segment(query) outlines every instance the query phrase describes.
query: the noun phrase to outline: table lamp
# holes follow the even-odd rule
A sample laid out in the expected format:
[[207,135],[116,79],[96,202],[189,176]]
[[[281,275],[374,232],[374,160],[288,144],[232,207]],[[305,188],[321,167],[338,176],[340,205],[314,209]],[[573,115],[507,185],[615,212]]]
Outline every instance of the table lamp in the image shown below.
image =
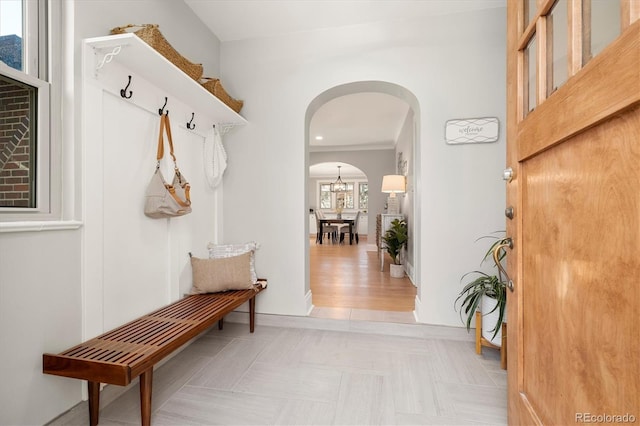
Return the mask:
[[401,175],[383,175],[382,187],[381,192],[390,194],[387,201],[387,214],[399,214],[399,201],[395,194],[400,193],[404,193],[406,190],[406,181],[405,176]]

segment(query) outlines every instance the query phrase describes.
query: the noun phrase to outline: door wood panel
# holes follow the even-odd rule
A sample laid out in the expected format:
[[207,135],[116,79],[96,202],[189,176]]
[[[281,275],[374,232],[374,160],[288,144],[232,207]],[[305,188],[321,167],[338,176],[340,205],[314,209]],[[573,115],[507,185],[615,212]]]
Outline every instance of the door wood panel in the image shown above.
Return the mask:
[[523,289],[522,335],[523,383],[522,390],[543,424],[575,424],[577,413],[635,414],[640,404],[640,352],[637,308],[640,304],[640,292],[636,277],[640,269],[640,145],[634,136],[640,128],[640,110],[636,108],[536,156],[525,163],[522,176],[523,183],[522,228],[523,276],[520,283]]

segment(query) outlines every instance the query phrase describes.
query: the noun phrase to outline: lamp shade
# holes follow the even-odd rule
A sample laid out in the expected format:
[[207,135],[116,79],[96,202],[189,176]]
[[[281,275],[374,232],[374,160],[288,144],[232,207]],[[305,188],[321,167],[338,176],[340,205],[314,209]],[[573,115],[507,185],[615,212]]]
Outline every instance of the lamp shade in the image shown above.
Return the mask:
[[382,187],[381,192],[394,194],[397,193],[404,193],[406,190],[405,176],[401,175],[383,175]]

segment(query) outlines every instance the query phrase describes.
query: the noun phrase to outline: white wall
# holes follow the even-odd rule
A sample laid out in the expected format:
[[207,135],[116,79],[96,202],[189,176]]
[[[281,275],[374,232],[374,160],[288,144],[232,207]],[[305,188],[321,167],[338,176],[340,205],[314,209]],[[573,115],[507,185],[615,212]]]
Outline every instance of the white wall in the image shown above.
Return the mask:
[[[177,299],[190,290],[191,278],[188,252],[200,257],[207,257],[206,245],[215,240],[219,218],[217,213],[219,190],[210,188],[204,175],[204,146],[206,137],[211,138],[214,117],[206,116],[207,111],[195,110],[196,129],[186,130],[190,99],[171,96],[168,104],[175,155],[182,174],[189,182],[193,212],[183,217],[167,219],[150,219],[143,214],[144,194],[156,166],[159,125],[157,94],[167,89],[146,83],[140,74],[135,75],[135,93],[131,99],[125,100],[119,94],[121,82],[132,71],[114,61],[102,69],[98,79],[89,78],[84,88],[86,100],[82,120],[88,125],[87,136],[93,142],[85,147],[85,169],[86,204],[93,207],[86,210],[83,236],[85,281],[83,287],[84,302],[87,307],[84,319],[85,339],[104,332]],[[166,182],[171,182],[174,173],[167,138],[164,137],[165,153],[161,169]],[[99,247],[101,256],[94,256]]]
[[[415,196],[414,189],[415,168],[414,155],[414,140],[416,136],[416,128],[414,122],[414,110],[409,111],[397,139],[396,148],[396,173],[406,175],[406,193],[396,195],[399,197],[400,211],[405,217],[407,222],[409,239],[404,261],[406,271],[409,277],[414,280],[414,275],[413,266],[415,262],[414,255],[414,247],[416,234],[415,229],[414,200]],[[398,154],[402,152],[403,170],[398,170]]]
[[[0,425],[25,425],[44,424],[80,402],[83,384],[78,380],[66,379],[42,374],[42,353],[47,352],[58,352],[80,342],[83,334],[82,309],[82,233],[81,229],[33,232],[0,233],[0,348],[0,374],[3,379],[0,384]],[[216,75],[219,69],[218,54],[219,42],[183,2],[156,0],[130,1],[62,1],[53,3],[67,10],[63,27],[71,41],[68,50],[70,66],[63,57],[64,76],[69,85],[64,93],[63,108],[65,145],[72,148],[62,153],[64,174],[76,176],[72,185],[80,191],[84,184],[81,179],[83,148],[94,140],[81,140],[80,104],[82,82],[80,75],[80,43],[83,38],[108,35],[112,27],[132,23],[157,23],[165,36],[176,49],[193,61],[204,63],[205,73]],[[75,204],[69,210],[77,212],[73,219],[84,220],[81,194],[65,193],[62,198],[65,204],[75,199]],[[112,251],[102,252],[103,247],[86,247],[87,251],[96,256],[105,255],[109,262],[123,263],[117,257],[127,255]],[[123,238],[122,245],[126,247],[129,236]],[[120,271],[127,277],[126,266]],[[128,152],[123,146],[123,156]]]
[[477,266],[482,249],[472,243],[477,237],[504,227],[504,186],[499,177],[504,166],[505,146],[503,137],[498,143],[479,146],[451,146],[444,144],[444,121],[454,118],[496,116],[505,123],[505,9],[498,9],[393,24],[374,24],[297,34],[293,36],[223,43],[221,49],[221,73],[233,93],[245,100],[244,114],[251,124],[230,136],[228,147],[230,169],[225,181],[224,225],[226,241],[256,239],[264,245],[256,260],[260,274],[270,279],[270,289],[258,303],[259,311],[285,314],[304,315],[308,308],[307,237],[304,230],[307,213],[305,172],[308,166],[305,136],[305,113],[309,105],[318,95],[335,86],[358,81],[380,81],[398,84],[414,94],[420,105],[417,119],[420,130],[416,153],[416,202],[418,214],[416,231],[420,239],[415,266],[420,294],[419,317],[422,322],[460,326],[461,322],[453,307],[463,273]]
[[7,425],[42,424],[79,401],[80,395],[80,382],[52,380],[42,374],[42,353],[62,350],[79,342],[81,328],[80,257],[79,231],[44,231],[0,234],[0,375],[4,378],[0,382],[0,424]]

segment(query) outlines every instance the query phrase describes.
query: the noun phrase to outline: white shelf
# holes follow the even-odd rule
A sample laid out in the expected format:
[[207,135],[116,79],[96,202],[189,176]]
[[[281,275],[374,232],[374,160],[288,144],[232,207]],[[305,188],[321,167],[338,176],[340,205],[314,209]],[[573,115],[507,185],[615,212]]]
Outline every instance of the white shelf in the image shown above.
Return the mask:
[[[172,63],[133,33],[85,39],[84,43],[96,51],[96,70],[105,56],[113,53],[110,61],[105,61],[102,68],[98,72],[108,69],[110,62],[115,61],[146,79],[153,84],[166,90],[167,95],[185,101],[198,110],[209,111],[218,123],[226,125],[246,125],[247,121]],[[119,52],[115,55],[115,50],[120,47]]]

